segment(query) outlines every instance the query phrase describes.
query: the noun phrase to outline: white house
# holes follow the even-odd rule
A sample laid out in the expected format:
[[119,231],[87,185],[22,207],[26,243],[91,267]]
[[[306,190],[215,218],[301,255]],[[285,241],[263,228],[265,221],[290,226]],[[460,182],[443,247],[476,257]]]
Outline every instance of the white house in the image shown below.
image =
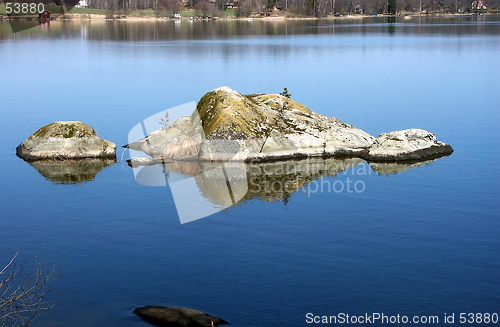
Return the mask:
[[84,8],[88,7],[88,3],[87,0],[79,0],[78,4],[74,6],[77,8]]

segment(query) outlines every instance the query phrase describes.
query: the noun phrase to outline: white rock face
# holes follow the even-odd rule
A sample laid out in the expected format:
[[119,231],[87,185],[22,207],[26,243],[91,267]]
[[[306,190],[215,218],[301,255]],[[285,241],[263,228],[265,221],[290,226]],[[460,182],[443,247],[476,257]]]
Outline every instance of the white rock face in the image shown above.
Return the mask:
[[22,158],[29,161],[45,159],[69,159],[92,158],[116,158],[116,145],[97,136],[95,131],[92,127],[77,121],[60,121],[42,127],[21,144],[17,148],[17,155]]
[[383,133],[378,137],[370,148],[367,154],[362,157],[370,161],[404,161],[429,159],[451,154],[454,151],[450,145],[436,140],[436,136],[430,132],[420,129],[406,129],[408,130],[396,131],[389,133]]
[[[343,122],[333,117],[327,117],[312,111],[303,105],[279,94],[262,94],[244,95],[224,85],[207,93],[199,101],[195,112],[190,116],[180,118],[165,130],[157,131],[138,141],[124,146],[131,149],[144,152],[156,160],[245,161],[260,160],[264,161],[311,157],[359,157],[371,161],[395,161],[418,160],[433,158],[452,153],[453,149],[447,144],[437,141],[435,135],[420,129],[412,129],[382,134],[377,139],[364,131]],[[139,160],[135,164],[145,164]]]
[[[201,132],[202,136],[198,133],[188,132],[190,138],[201,140],[197,160],[208,161],[233,161],[270,160],[307,157],[332,156],[355,156],[368,150],[375,138],[367,133],[343,122],[333,117],[327,117],[316,113],[299,103],[278,94],[244,95],[225,86],[211,91],[204,95],[197,105],[197,115],[193,115],[191,124],[197,132]],[[144,139],[129,145],[130,149],[139,146],[145,148],[146,140]],[[153,141],[157,135],[146,137],[150,143],[156,145]],[[162,147],[168,146],[172,141],[162,141]],[[169,138],[175,142],[179,142],[181,137]],[[161,134],[175,134],[167,131]],[[178,160],[175,156],[167,156]],[[145,152],[151,155],[153,151]],[[156,151],[155,155],[163,151]]]
[[201,122],[193,123],[191,117],[187,116],[178,119],[165,129],[152,132],[147,137],[126,145],[124,147],[134,150],[143,152],[151,156],[154,160],[149,160],[137,158],[133,158],[133,164],[142,165],[149,161],[152,165],[155,161],[190,160],[197,160],[201,143],[203,138],[203,132]]

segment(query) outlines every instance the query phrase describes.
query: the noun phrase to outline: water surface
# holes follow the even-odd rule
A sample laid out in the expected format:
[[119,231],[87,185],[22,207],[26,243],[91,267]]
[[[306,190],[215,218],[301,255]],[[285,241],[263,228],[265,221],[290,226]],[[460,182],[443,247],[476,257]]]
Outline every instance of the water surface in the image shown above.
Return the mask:
[[[306,326],[306,314],[333,315],[344,312],[354,316],[378,311],[387,315],[439,315],[464,312],[498,312],[500,297],[498,174],[498,153],[500,21],[496,15],[459,18],[400,19],[392,22],[378,17],[364,20],[253,22],[56,22],[14,34],[7,23],[0,21],[0,125],[3,141],[0,145],[1,182],[0,237],[3,246],[0,261],[7,263],[17,250],[24,259],[54,262],[66,274],[53,285],[55,293],[65,292],[56,308],[33,326],[146,326],[130,310],[139,305],[167,305],[191,307],[222,317],[235,326]],[[198,99],[209,90],[225,85],[246,94],[281,92],[286,86],[295,100],[324,115],[333,116],[373,134],[414,127],[428,130],[455,148],[453,155],[412,167],[378,167],[360,163],[371,174],[359,175],[353,166],[333,175],[322,172],[313,179],[328,182],[362,181],[367,188],[362,192],[311,191],[315,184],[310,180],[289,195],[250,193],[239,204],[214,215],[186,224],[180,224],[169,187],[147,187],[137,184],[119,149],[117,164],[91,168],[91,174],[72,181],[66,167],[55,169],[31,165],[16,157],[14,148],[40,127],[57,120],[79,120],[95,128],[100,136],[123,146],[131,128],[144,119],[160,111]]]

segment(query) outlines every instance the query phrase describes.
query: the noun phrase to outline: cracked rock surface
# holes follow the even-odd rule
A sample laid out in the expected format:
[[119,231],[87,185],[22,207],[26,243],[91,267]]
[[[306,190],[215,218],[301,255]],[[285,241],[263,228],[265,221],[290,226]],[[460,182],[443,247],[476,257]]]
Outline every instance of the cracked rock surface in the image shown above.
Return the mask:
[[86,124],[76,121],[58,121],[45,126],[39,129],[27,139],[17,147],[17,155],[25,160],[32,161],[44,159],[71,159],[94,158],[116,158],[116,144],[98,137],[94,129]]
[[436,136],[430,132],[420,129],[405,129],[407,130],[396,131],[388,133],[383,133],[378,137],[370,148],[367,154],[363,156],[366,160],[373,161],[407,161],[428,159],[450,154],[454,151],[451,146],[443,142],[437,141]]
[[397,161],[418,160],[450,154],[454,150],[447,144],[437,141],[434,134],[420,129],[413,129],[382,134],[377,138],[334,117],[328,117],[314,112],[305,106],[280,94],[258,94],[244,95],[225,86],[206,93],[200,100],[191,116],[182,117],[165,129],[154,132],[142,139],[125,146],[131,149],[142,151],[154,159],[173,160],[227,161],[278,160],[311,157],[357,157],[375,161]]

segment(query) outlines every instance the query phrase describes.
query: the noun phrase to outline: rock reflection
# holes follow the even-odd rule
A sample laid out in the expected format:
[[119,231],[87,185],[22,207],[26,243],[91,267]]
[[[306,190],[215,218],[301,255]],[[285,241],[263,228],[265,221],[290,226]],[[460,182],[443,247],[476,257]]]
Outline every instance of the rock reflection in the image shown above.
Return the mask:
[[347,158],[343,159],[329,158],[308,158],[310,159],[249,164],[248,179],[248,189],[247,198],[256,198],[266,201],[283,201],[287,202],[291,195],[305,188],[310,183],[324,176],[333,177],[352,168],[364,163],[365,161],[359,158]]
[[29,162],[30,165],[37,169],[39,173],[49,180],[56,184],[78,184],[94,180],[95,176],[105,167],[110,166],[116,163],[116,159],[109,159],[89,158],[87,159],[61,160],[41,160]]
[[314,157],[281,161],[253,161],[249,162],[237,161],[212,162],[206,161],[177,161],[158,163],[160,160],[144,157],[126,161],[134,170],[135,179],[139,184],[147,186],[169,186],[179,218],[182,224],[209,216],[234,205],[243,204],[247,201],[254,199],[272,202],[282,202],[286,205],[295,193],[305,193],[309,196],[318,192],[336,192],[361,193],[365,191],[364,177],[373,174],[383,175],[400,173],[412,168],[425,165],[434,160],[406,163],[369,163],[360,158],[328,158]]
[[380,162],[370,162],[369,165],[376,173],[380,175],[384,175],[397,174],[408,170],[414,168],[424,166],[436,160],[435,158],[431,160],[422,161],[406,162],[392,162],[388,163]]
[[335,158],[307,158],[309,159],[266,162],[201,162],[177,161],[170,163],[165,163],[165,172],[171,185],[180,179],[171,176],[176,175],[182,175],[184,179],[190,177],[194,178],[197,187],[202,196],[213,204],[218,206],[225,207],[233,205],[238,202],[251,198],[256,198],[266,201],[288,201],[289,197],[305,187],[311,182],[325,176],[333,177],[340,173],[364,163],[364,159],[354,158],[339,159]]

